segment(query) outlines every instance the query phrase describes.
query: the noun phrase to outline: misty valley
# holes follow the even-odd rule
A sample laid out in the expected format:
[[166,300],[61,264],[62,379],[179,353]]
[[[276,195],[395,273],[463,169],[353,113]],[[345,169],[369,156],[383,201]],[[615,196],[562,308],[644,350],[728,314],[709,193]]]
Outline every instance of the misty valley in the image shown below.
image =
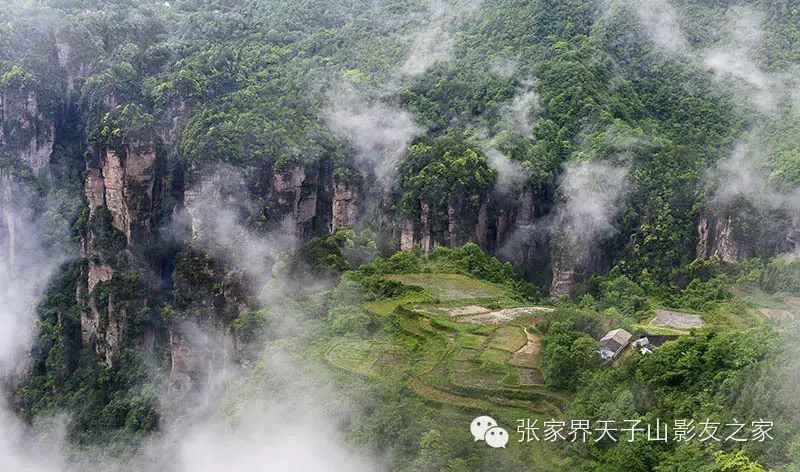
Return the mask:
[[7,0],[0,4],[0,472],[435,471],[787,472],[800,470],[800,2],[788,0]]

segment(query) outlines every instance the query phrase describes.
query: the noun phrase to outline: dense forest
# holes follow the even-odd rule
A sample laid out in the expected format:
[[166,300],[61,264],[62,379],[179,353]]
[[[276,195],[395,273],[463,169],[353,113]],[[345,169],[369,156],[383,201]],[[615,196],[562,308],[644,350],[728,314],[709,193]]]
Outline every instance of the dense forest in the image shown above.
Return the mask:
[[[800,5],[794,0],[411,0],[4,0],[0,8],[0,433],[0,471],[28,471],[405,470],[790,471],[800,468],[800,324]],[[511,439],[502,449],[470,434],[471,420],[489,414]],[[591,441],[566,434],[578,419],[592,422]],[[619,440],[598,440],[597,421],[616,423]],[[674,428],[692,420],[699,439],[674,440]],[[604,355],[614,332],[628,333],[620,349]],[[669,440],[652,440],[651,428],[669,424]],[[769,425],[766,438],[752,427]],[[564,438],[552,432],[561,421]]]

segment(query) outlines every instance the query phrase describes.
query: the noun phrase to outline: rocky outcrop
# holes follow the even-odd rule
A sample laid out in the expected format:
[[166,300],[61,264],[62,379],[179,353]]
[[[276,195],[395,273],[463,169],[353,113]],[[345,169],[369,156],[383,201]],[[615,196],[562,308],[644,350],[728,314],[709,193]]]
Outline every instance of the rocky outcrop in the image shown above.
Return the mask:
[[740,261],[748,257],[749,251],[737,242],[733,226],[733,217],[729,215],[727,216],[705,216],[700,219],[698,223],[697,228],[699,239],[696,251],[696,257],[705,258],[715,257],[724,262],[735,262]]
[[428,254],[432,250],[434,245],[431,224],[430,206],[427,202],[422,202],[420,212],[420,246],[423,253]]
[[16,262],[17,234],[17,229],[19,216],[12,205],[14,196],[13,187],[13,179],[0,171],[0,256],[4,259],[5,265],[9,268],[13,268]]
[[553,240],[551,244],[552,256],[552,279],[550,287],[550,295],[554,298],[569,295],[575,285],[587,270],[587,255],[590,250],[585,240],[571,228],[570,224],[562,218],[553,235]]
[[787,242],[790,246],[791,254],[796,257],[800,257],[800,228],[793,228],[787,236]]
[[[539,242],[535,217],[535,199],[533,190],[524,188],[513,210],[513,220],[507,217],[508,211],[500,211],[495,218],[495,237],[492,243],[504,258],[522,266],[528,265],[538,257],[537,251],[541,250]],[[513,224],[509,224],[509,220],[513,221]]]
[[355,226],[358,215],[358,191],[351,185],[345,182],[338,182],[334,181],[333,188],[333,199],[332,214],[331,233],[343,228],[347,228]]
[[[110,364],[118,348],[123,341],[131,314],[147,306],[148,295],[136,275],[127,280],[141,262],[134,258],[131,253],[149,242],[156,195],[155,189],[157,179],[155,138],[152,133],[145,133],[135,139],[125,140],[120,148],[99,147],[87,162],[85,185],[85,194],[88,205],[88,222],[80,243],[81,253],[86,262],[83,281],[78,287],[77,297],[81,308],[80,326],[83,343],[90,346]],[[146,293],[124,294],[139,287]],[[118,284],[113,282],[118,278],[123,278]]]
[[480,206],[478,213],[477,222],[475,229],[475,242],[483,248],[487,247],[489,239],[488,230],[488,202],[483,202]]
[[459,245],[459,239],[458,235],[459,223],[458,213],[457,210],[453,204],[449,204],[447,210],[447,224],[448,242],[451,247]]
[[402,220],[400,227],[400,250],[406,251],[414,249],[415,244],[415,227],[414,222],[411,218],[406,218]]
[[517,198],[500,198],[494,195],[475,195],[466,202],[451,202],[441,211],[436,211],[432,205],[426,202],[421,202],[417,216],[405,215],[395,227],[395,233],[401,250],[408,250],[418,247],[425,253],[429,252],[437,245],[457,246],[469,242],[474,242],[487,251],[500,254],[505,258],[523,264],[533,260],[536,245],[535,236],[535,193],[529,189],[524,189]]
[[26,164],[32,171],[34,175],[40,175],[47,169],[53,149],[55,138],[55,119],[45,112],[40,105],[36,90],[24,89],[5,89],[0,94],[0,106],[2,121],[0,128],[0,145],[11,151],[19,162]]
[[273,172],[273,197],[277,205],[277,217],[280,221],[280,226],[284,234],[292,236],[297,240],[301,240],[312,234],[317,214],[318,198],[317,185],[318,171],[308,174],[305,166],[297,164],[284,170]]
[[[58,63],[63,72],[67,88],[70,91],[79,90],[90,71],[90,67],[88,61],[95,59],[90,55],[84,59],[73,54],[73,49],[72,44],[76,43],[80,44],[81,41],[85,41],[85,37],[67,30],[61,30],[56,33],[55,38],[55,44]],[[83,44],[84,50],[87,46]]]
[[113,219],[113,225],[125,235],[129,245],[146,242],[149,237],[154,205],[154,193],[156,174],[156,155],[155,140],[151,135],[149,138],[132,140],[126,144],[123,153],[109,148],[104,148],[92,159],[88,162],[85,191],[92,216],[98,207],[104,207],[109,211]]
[[552,279],[550,289],[550,296],[555,297],[569,295],[577,283],[591,275],[603,266],[601,246],[602,238],[600,233],[590,229],[587,233],[583,233],[575,227],[573,222],[562,214],[557,225],[551,236],[550,244],[552,267]]
[[245,273],[213,257],[206,251],[195,247],[206,242],[193,240],[179,255],[173,275],[173,304],[175,312],[168,326],[171,363],[169,377],[169,390],[173,397],[196,392],[207,386],[207,381],[212,372],[221,370],[234,358],[235,345],[230,338],[230,322],[250,308],[250,299],[255,289],[248,281]]
[[551,297],[559,297],[569,295],[574,285],[579,279],[579,275],[574,265],[559,261],[553,264],[552,275],[552,281],[550,289],[550,293]]
[[184,322],[174,324],[170,327],[169,340],[171,361],[169,383],[169,393],[173,395],[190,392],[199,386],[205,384],[212,371],[213,366],[211,344],[208,336],[192,324]]

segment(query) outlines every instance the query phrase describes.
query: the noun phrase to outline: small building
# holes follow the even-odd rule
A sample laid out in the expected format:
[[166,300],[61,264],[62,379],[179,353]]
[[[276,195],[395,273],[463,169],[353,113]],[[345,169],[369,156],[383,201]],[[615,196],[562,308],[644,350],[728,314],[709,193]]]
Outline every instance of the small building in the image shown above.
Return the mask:
[[617,357],[624,349],[633,335],[625,330],[620,328],[608,332],[600,341],[600,352],[601,358],[605,361],[611,360]]

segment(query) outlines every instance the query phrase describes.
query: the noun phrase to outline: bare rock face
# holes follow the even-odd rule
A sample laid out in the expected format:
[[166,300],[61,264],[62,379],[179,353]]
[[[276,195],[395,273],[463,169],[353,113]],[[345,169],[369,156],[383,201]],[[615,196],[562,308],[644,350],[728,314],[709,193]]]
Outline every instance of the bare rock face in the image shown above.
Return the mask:
[[37,93],[33,90],[5,90],[0,95],[0,106],[2,121],[0,128],[0,145],[7,147],[17,155],[19,161],[25,163],[32,171],[34,175],[39,175],[46,171],[53,149],[55,137],[55,119],[47,115],[40,107]]
[[420,224],[420,245],[421,249],[424,254],[429,254],[433,248],[433,238],[431,226],[430,206],[427,202],[421,203]]
[[716,257],[722,261],[727,262],[735,262],[740,261],[748,257],[748,252],[736,241],[733,226],[732,216],[704,216],[699,220],[697,228],[698,230],[699,240],[696,251],[696,255],[703,258]]
[[224,167],[217,170],[207,178],[195,183],[183,192],[183,203],[188,217],[192,239],[196,241],[204,241],[213,240],[218,237],[219,227],[226,224],[224,216],[219,213],[233,213],[246,197],[246,186],[238,172],[228,167]]
[[553,266],[553,276],[550,291],[550,295],[553,297],[567,296],[578,279],[578,275],[576,271],[573,267],[559,263],[555,263]]
[[493,242],[498,251],[506,259],[520,265],[528,264],[535,259],[538,246],[534,208],[535,204],[535,197],[532,190],[524,188],[515,206],[511,212],[499,212],[495,219],[495,231],[496,237]]
[[67,89],[70,91],[79,90],[85,78],[89,76],[90,68],[87,61],[75,56],[72,45],[75,41],[81,41],[83,38],[75,36],[64,30],[56,32],[56,42],[55,42],[58,64],[64,72]]
[[551,297],[559,297],[569,295],[572,289],[586,269],[586,254],[588,250],[586,242],[581,240],[580,235],[575,234],[569,225],[562,221],[551,242],[552,260],[552,278],[550,290]]
[[450,246],[454,246],[458,245],[459,240],[458,235],[458,230],[459,224],[457,212],[456,208],[450,203],[447,210],[448,236],[448,241]]
[[400,249],[404,251],[413,250],[415,243],[415,228],[414,221],[409,218],[405,218],[402,222],[400,228]]
[[82,237],[80,247],[83,258],[87,261],[84,276],[85,285],[79,284],[77,295],[81,309],[81,330],[83,342],[105,357],[109,364],[124,337],[130,314],[147,305],[147,296],[139,296],[133,301],[120,299],[108,286],[119,273],[118,266],[129,259],[127,249],[146,243],[150,236],[150,227],[154,210],[154,190],[156,183],[156,154],[155,137],[151,134],[141,139],[126,140],[123,149],[100,148],[87,162],[85,193],[89,208],[90,223]]
[[600,239],[595,233],[583,234],[575,228],[570,220],[562,217],[557,229],[553,232],[550,244],[552,261],[552,280],[549,294],[553,297],[558,297],[568,295],[576,284],[598,268],[600,264],[599,257],[600,252],[599,247]]
[[796,257],[800,257],[800,229],[794,227],[787,236],[787,241],[790,245],[792,254]]
[[154,204],[153,200],[154,194],[156,153],[154,139],[132,141],[126,146],[124,158],[112,149],[105,149],[97,159],[87,165],[86,196],[93,213],[97,207],[105,206],[112,215],[114,226],[125,234],[129,245],[146,241],[149,236]]
[[285,234],[292,235],[295,239],[300,240],[310,234],[315,219],[317,215],[317,192],[311,189],[316,182],[316,174],[308,175],[306,169],[303,165],[298,164],[283,171],[273,173],[273,191],[278,205],[281,209],[281,228]]
[[205,383],[212,370],[212,353],[208,336],[193,325],[182,323],[177,323],[170,328],[170,342],[171,364],[169,383],[169,394],[175,394],[186,393]]
[[114,272],[104,253],[100,250],[96,235],[92,232],[88,232],[81,240],[80,247],[82,256],[89,261],[87,265],[87,290],[90,294],[99,283],[111,280]]
[[201,394],[210,389],[216,388],[208,382],[212,377],[233,367],[233,362],[236,355],[236,344],[230,332],[218,325],[210,321],[203,321],[177,320],[168,327],[171,364],[168,382],[168,392],[173,399],[181,400],[190,394]]
[[353,227],[356,223],[358,215],[358,193],[356,189],[344,182],[334,182],[333,189],[334,192],[333,201],[331,231],[334,232],[341,228]]
[[481,205],[478,212],[477,223],[475,229],[475,240],[477,244],[483,248],[487,247],[489,239],[488,230],[488,202],[484,201]]
[[18,230],[18,222],[19,216],[12,206],[14,195],[12,178],[0,172],[0,256],[4,259],[7,266],[13,268],[16,263],[16,254]]

